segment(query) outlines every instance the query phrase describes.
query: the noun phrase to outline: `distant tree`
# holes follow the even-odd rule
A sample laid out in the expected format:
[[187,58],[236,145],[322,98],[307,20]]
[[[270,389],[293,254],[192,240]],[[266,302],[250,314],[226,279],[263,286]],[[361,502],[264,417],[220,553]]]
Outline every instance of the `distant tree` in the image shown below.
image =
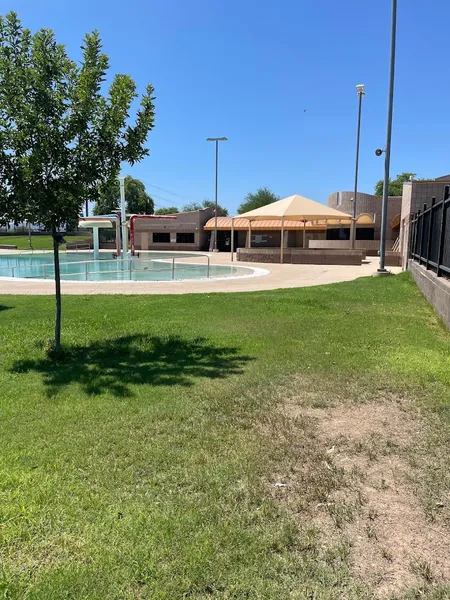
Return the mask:
[[199,210],[203,209],[203,205],[199,202],[192,202],[190,203],[189,203],[182,208],[182,211],[186,212]]
[[[146,191],[144,183],[140,180],[127,175],[125,178],[125,191],[126,209],[128,213],[137,214],[153,214],[154,210],[154,201]],[[109,214],[115,212],[120,209],[120,188],[119,179],[108,182],[104,185],[100,187],[99,198],[94,208],[94,215]]]
[[23,27],[16,13],[12,12],[5,17],[0,17],[0,214],[5,219],[17,223],[23,221],[42,224],[52,232],[56,298],[55,335],[52,347],[57,353],[60,349],[61,321],[61,299],[59,247],[63,240],[58,228],[77,219],[86,198],[95,198],[100,185],[117,177],[122,162],[136,163],[149,153],[144,147],[148,133],[154,126],[153,88],[149,84],[146,94],[142,96],[135,123],[130,122],[130,109],[137,96],[135,83],[128,75],[118,75],[113,79],[106,96],[101,93],[109,66],[109,58],[103,52],[98,32],[85,35],[82,48],[82,58],[79,64],[69,58],[63,45],[57,43],[53,31],[43,28],[33,35]]
[[[192,211],[201,210],[205,208],[210,208],[215,209],[215,202],[206,198],[202,203],[198,202],[192,202],[184,206],[183,211]],[[218,209],[217,216],[224,217],[228,216],[228,210],[224,207],[218,204]]]
[[[408,172],[400,173],[395,180],[390,179],[388,195],[391,196],[401,196],[403,192],[403,183],[408,182],[412,176],[413,180],[416,176],[416,173]],[[384,180],[379,180],[375,186],[375,195],[379,197],[383,197]]]
[[155,215],[170,215],[179,213],[179,209],[177,207],[171,206],[173,207],[168,207],[160,208],[155,211]]
[[245,198],[243,203],[238,207],[238,214],[240,214],[253,210],[280,200],[280,197],[274,193],[267,187],[263,187],[258,189],[255,193],[248,193]]
[[[224,207],[219,204],[218,205],[217,217],[227,217],[229,213],[227,208]],[[215,202],[211,200],[207,199],[205,199],[202,204],[203,208],[210,208],[215,209]]]

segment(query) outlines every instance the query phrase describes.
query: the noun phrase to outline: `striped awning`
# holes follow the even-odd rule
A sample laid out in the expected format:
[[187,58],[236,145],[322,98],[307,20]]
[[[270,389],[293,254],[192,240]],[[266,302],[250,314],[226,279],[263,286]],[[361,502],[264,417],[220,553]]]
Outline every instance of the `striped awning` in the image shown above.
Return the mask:
[[[302,221],[293,221],[285,219],[284,224],[284,230],[302,230],[306,227],[306,230],[326,230],[326,226],[324,223],[316,224],[313,222],[308,222],[304,225]],[[270,219],[264,220],[252,221],[251,227],[253,231],[258,230],[281,230],[282,225],[281,220]],[[232,226],[232,217],[217,217],[217,226],[218,230],[231,230]],[[237,217],[234,220],[234,230],[249,230],[249,219]],[[210,218],[204,227],[205,230],[210,231],[215,229],[215,218]]]

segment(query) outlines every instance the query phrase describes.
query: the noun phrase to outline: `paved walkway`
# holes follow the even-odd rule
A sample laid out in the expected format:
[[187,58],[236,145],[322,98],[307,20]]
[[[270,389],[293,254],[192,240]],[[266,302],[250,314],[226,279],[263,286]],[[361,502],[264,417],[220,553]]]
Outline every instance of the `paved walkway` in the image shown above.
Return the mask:
[[[113,283],[91,282],[62,282],[62,290],[64,294],[174,294],[197,293],[230,292],[240,292],[314,286],[353,280],[361,277],[374,275],[378,266],[378,258],[372,256],[362,266],[309,265],[241,263],[233,263],[237,266],[245,266],[267,270],[267,274],[255,277],[216,280],[153,282],[118,281]],[[48,295],[54,293],[54,285],[53,281],[2,279],[0,283],[0,294]],[[230,265],[230,254],[211,254],[211,264]],[[389,268],[394,273],[399,273],[401,268]]]

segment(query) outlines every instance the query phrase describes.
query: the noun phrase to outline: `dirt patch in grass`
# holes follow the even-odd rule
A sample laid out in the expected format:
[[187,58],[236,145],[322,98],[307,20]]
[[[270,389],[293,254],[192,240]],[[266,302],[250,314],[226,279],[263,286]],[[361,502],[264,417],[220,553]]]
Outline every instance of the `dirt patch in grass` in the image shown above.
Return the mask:
[[350,565],[352,576],[358,581],[364,582],[377,597],[384,598],[393,594],[403,593],[413,588],[422,590],[450,582],[450,531],[437,519],[431,524],[427,519],[416,485],[419,479],[413,467],[421,468],[421,461],[412,460],[426,433],[426,423],[407,400],[393,396],[363,404],[352,405],[346,404],[329,408],[314,408],[289,402],[282,411],[289,417],[299,422],[309,421],[311,427],[315,429],[315,439],[324,456],[321,462],[329,472],[332,484],[326,498],[310,506],[313,523],[321,530],[325,545],[334,544],[340,538],[345,538],[350,546]]

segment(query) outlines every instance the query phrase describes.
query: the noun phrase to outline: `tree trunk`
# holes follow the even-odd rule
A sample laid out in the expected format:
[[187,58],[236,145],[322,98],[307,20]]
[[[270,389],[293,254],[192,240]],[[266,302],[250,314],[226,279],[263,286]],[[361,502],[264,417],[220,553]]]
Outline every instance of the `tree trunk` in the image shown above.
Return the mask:
[[59,238],[56,229],[53,229],[52,233],[53,239],[54,266],[55,280],[55,296],[56,304],[54,348],[55,352],[60,352],[61,326],[61,285],[60,274],[59,251]]

